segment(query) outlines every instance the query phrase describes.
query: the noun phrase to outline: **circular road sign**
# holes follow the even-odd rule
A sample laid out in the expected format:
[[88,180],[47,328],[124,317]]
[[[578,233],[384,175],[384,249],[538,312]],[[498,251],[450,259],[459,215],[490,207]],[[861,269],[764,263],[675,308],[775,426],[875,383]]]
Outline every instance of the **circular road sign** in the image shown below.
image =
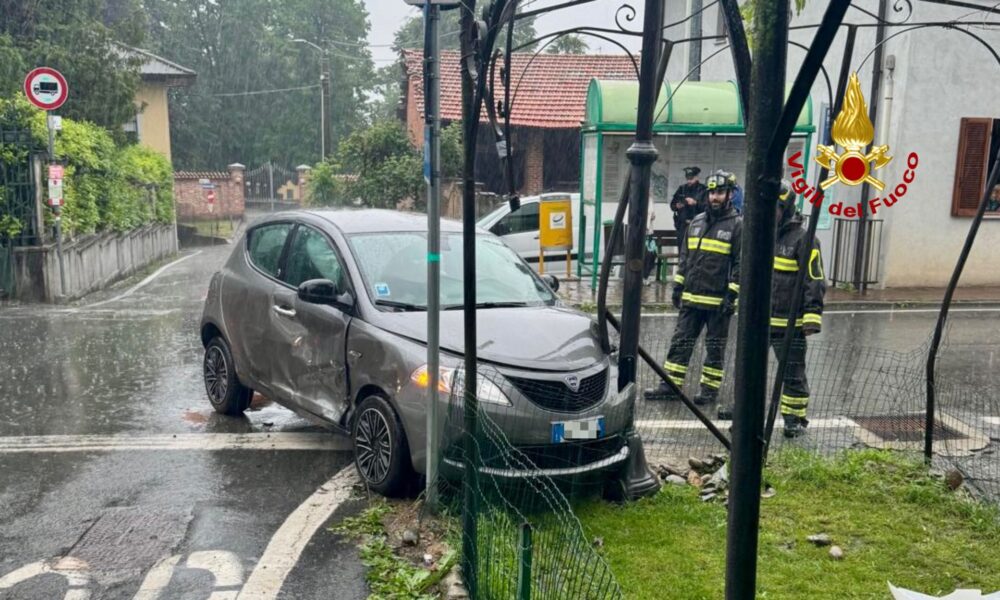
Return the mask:
[[32,70],[26,77],[24,83],[24,91],[30,102],[39,108],[48,111],[58,108],[66,101],[68,94],[68,85],[63,75],[54,69],[46,67],[42,67]]

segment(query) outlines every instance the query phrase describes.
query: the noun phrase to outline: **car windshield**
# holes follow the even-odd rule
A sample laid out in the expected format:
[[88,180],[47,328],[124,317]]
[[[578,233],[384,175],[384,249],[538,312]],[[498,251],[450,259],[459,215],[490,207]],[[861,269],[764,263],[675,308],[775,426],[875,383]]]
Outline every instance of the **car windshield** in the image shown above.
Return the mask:
[[[350,237],[350,244],[370,295],[376,304],[392,308],[427,309],[427,234],[422,232],[392,232],[388,233],[357,234]],[[557,300],[554,295],[535,273],[510,249],[494,236],[480,235],[476,237],[477,269],[477,306],[484,308],[499,306],[534,306],[552,304]],[[441,237],[441,270],[440,299],[443,310],[463,307],[463,268],[462,235],[457,233],[443,233]]]
[[487,229],[490,225],[501,217],[509,212],[508,204],[504,203],[499,206],[494,210],[482,217],[477,222],[477,227]]

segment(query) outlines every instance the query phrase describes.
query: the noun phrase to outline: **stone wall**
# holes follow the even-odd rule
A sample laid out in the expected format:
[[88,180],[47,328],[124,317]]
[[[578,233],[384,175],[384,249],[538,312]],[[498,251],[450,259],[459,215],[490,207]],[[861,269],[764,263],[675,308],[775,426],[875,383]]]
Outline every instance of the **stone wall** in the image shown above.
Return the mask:
[[127,233],[107,233],[85,236],[63,244],[63,259],[66,282],[65,292],[61,286],[58,251],[55,244],[16,248],[14,254],[16,286],[16,299],[25,302],[58,302],[76,299],[96,290],[102,289],[156,261],[177,253],[177,237],[174,225],[157,224],[143,227]]
[[[178,222],[187,222],[220,218],[242,218],[245,208],[244,173],[246,168],[238,162],[228,166],[228,172],[214,171],[179,171],[174,173],[174,194]],[[201,182],[205,178],[215,185],[215,201],[210,205],[207,200],[207,190],[202,187]]]

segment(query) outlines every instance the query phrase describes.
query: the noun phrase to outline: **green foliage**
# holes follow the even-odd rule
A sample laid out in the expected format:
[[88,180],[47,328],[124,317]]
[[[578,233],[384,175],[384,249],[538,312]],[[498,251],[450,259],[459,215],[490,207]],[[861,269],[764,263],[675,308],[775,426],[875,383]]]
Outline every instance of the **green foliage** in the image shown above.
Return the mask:
[[[332,183],[322,164],[317,166],[313,173],[314,180],[318,169],[323,180],[319,184],[327,195],[321,202],[344,205],[357,202],[365,206],[394,209],[403,200],[412,200],[418,209],[426,205],[422,170],[423,162],[421,154],[411,145],[404,125],[400,121],[388,120],[375,123],[369,128],[354,133],[341,144],[332,166],[342,177],[340,184]],[[321,197],[314,192],[316,199]]]
[[[61,132],[56,135],[54,148],[56,159],[65,165],[64,182],[63,231],[69,236],[107,230],[126,231],[151,222],[170,223],[173,218],[172,166],[165,157],[147,148],[134,145],[119,147],[105,129],[92,123],[65,118]],[[30,105],[21,93],[9,99],[0,99],[0,128],[29,129],[36,149],[46,148],[47,132],[44,113]],[[0,157],[4,160],[27,160],[27,150],[9,144],[0,146]]]
[[[844,452],[831,459],[787,447],[773,460],[766,477],[778,494],[761,502],[759,596],[774,599],[825,598],[885,598],[887,581],[936,596],[961,588],[997,589],[1000,585],[1000,559],[995,550],[1000,540],[1000,509],[976,501],[963,491],[952,492],[920,462],[902,454],[871,450]],[[656,496],[623,507],[592,503],[576,511],[589,534],[604,537],[604,553],[628,598],[659,599],[666,588],[677,598],[714,598],[723,596],[727,513],[724,505],[700,502],[697,488],[669,485]],[[816,548],[805,537],[826,532],[846,552],[843,561],[832,561],[826,548]]]
[[335,172],[333,165],[328,162],[322,162],[315,165],[310,173],[306,193],[306,200],[310,205],[319,206],[329,206],[344,205],[346,200],[346,192],[342,181]]
[[[424,23],[422,13],[417,13],[409,17],[397,31],[394,38],[393,47],[398,51],[405,49],[422,49],[424,45]],[[460,46],[460,20],[461,10],[441,11],[441,18],[439,23],[440,41],[441,50],[458,50]],[[514,29],[513,44],[515,48],[522,45],[527,44],[537,37],[534,16],[517,21]],[[506,42],[506,26],[498,39],[498,46],[503,47]],[[520,50],[525,52],[532,51],[535,47],[534,43]]]
[[[363,0],[219,0],[195,3],[178,0],[142,0],[149,15],[149,50],[199,73],[194,86],[171,90],[171,134],[174,165],[179,169],[220,169],[235,161],[252,168],[269,160],[286,167],[316,162],[320,154],[320,73],[327,66],[331,77],[326,105],[328,134],[327,154],[358,126],[366,122],[366,99],[375,79],[370,52],[367,46],[368,20]],[[326,51],[327,63],[319,51],[292,38],[308,40]],[[269,90],[286,90],[275,93],[255,93]]]
[[346,519],[331,529],[334,533],[362,539],[360,552],[363,564],[367,567],[366,578],[371,591],[370,599],[381,600],[434,600],[434,596],[427,592],[446,575],[457,561],[457,554],[450,550],[442,557],[439,569],[435,572],[414,566],[404,559],[396,555],[387,539],[387,535],[382,519],[392,512],[392,508],[383,500],[378,500],[358,516]]
[[440,146],[441,150],[441,178],[461,178],[464,161],[464,148],[462,122],[455,121],[442,129]]
[[70,99],[60,110],[60,114],[69,118],[91,122],[105,128],[120,140],[125,137],[120,125],[135,116],[134,96],[139,84],[139,59],[122,52],[114,43],[138,46],[143,42],[144,17],[138,0],[62,0],[58,2],[26,2],[22,0],[0,0],[0,88],[0,97],[10,97],[21,87],[27,68],[44,65],[58,69],[66,76],[70,90]]
[[585,54],[589,48],[587,44],[581,37],[574,34],[568,34],[560,37],[546,47],[545,51],[550,54]]

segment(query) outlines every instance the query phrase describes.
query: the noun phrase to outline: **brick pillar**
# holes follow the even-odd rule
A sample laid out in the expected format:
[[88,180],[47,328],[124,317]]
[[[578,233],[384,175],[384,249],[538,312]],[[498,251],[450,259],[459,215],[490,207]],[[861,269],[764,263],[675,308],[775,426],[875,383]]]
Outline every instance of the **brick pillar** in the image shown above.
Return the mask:
[[531,130],[524,135],[525,169],[523,184],[520,193],[526,196],[540,194],[544,188],[544,130]]
[[299,165],[296,169],[298,177],[297,200],[300,206],[305,205],[305,201],[309,177],[311,172],[311,167],[307,165]]
[[227,187],[229,188],[228,200],[228,215],[242,217],[245,210],[245,189],[244,182],[245,166],[239,163],[234,163],[227,166],[230,177]]

